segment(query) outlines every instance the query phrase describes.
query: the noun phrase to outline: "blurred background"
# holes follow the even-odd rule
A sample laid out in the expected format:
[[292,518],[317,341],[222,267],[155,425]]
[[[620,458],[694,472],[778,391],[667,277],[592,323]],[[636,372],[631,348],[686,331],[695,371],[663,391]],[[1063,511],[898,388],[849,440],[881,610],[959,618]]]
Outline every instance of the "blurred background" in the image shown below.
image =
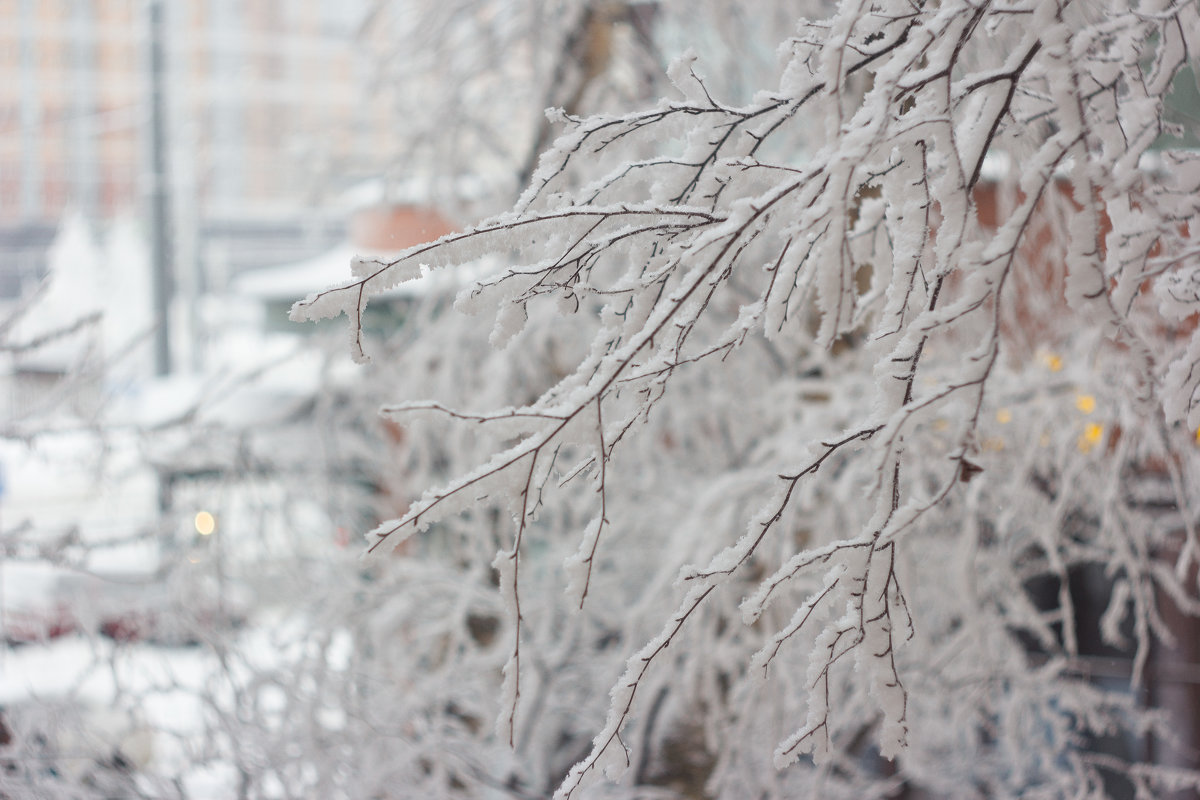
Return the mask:
[[[256,268],[293,262],[327,251],[345,239],[353,214],[382,198],[378,180],[394,155],[394,115],[378,89],[380,70],[369,43],[374,31],[391,28],[365,0],[246,3],[227,0],[163,3],[128,0],[101,3],[18,0],[0,6],[0,224],[0,299],[9,304],[32,293],[53,267],[76,271],[75,298],[56,297],[52,311],[63,324],[71,312],[90,312],[118,293],[129,334],[165,315],[170,325],[158,331],[152,368],[158,374],[202,367],[213,330],[227,323],[205,306],[205,298],[229,292],[238,276]],[[43,353],[40,368],[54,367]],[[118,347],[110,330],[105,343]]]
[[[380,796],[379,783],[424,770],[392,750],[373,715],[403,708],[413,696],[394,650],[411,621],[438,608],[426,592],[418,609],[397,613],[397,586],[409,584],[404,562],[360,563],[362,533],[406,508],[412,488],[446,476],[453,442],[420,440],[378,418],[379,405],[462,380],[443,369],[445,349],[413,349],[414,330],[434,323],[468,278],[421,279],[372,303],[367,326],[382,357],[362,368],[348,358],[344,320],[301,326],[286,319],[292,303],[348,276],[353,254],[386,256],[512,207],[558,129],[543,110],[579,114],[641,107],[668,91],[665,66],[688,45],[705,46],[716,92],[743,99],[774,70],[776,38],[793,24],[794,10],[733,2],[510,2],[502,0],[1,0],[0,5],[0,683],[0,797]],[[486,651],[504,623],[496,601],[476,594],[459,635]],[[525,393],[554,379],[553,355],[537,354],[494,382]],[[453,547],[495,552],[495,541],[422,544],[425,569],[460,569]],[[560,735],[550,781],[572,762],[587,733]],[[493,647],[471,678],[494,693],[502,660]],[[464,360],[485,344],[487,329],[449,339]],[[460,617],[441,612],[433,624],[456,625]]]
[[[362,561],[363,533],[403,512],[419,490],[473,467],[491,451],[476,431],[430,423],[405,429],[378,416],[383,404],[447,396],[471,409],[516,405],[556,384],[589,344],[588,322],[534,319],[524,343],[497,355],[487,342],[492,322],[443,313],[461,289],[500,263],[492,260],[420,278],[372,300],[363,320],[374,362],[351,363],[344,318],[311,325],[289,322],[288,309],[309,294],[349,278],[354,255],[385,258],[513,207],[567,117],[634,110],[676,96],[666,66],[694,47],[707,92],[732,107],[778,85],[782,43],[804,8],[830,3],[758,0],[0,0],[0,797],[545,797],[588,748],[630,644],[647,640],[640,586],[610,594],[633,634],[610,627],[603,608],[560,619],[562,555],[543,543],[530,546],[527,596],[548,659],[530,672],[528,728],[515,750],[490,731],[512,631],[490,565],[497,550],[512,546],[500,500],[482,501],[386,558]],[[1049,619],[1068,590],[1084,613],[1095,686],[1128,693],[1130,654],[1099,639],[1112,576],[1092,568],[1025,589]],[[666,747],[637,769],[647,797],[702,797],[716,758],[683,706]],[[1096,398],[1065,381],[1088,367],[1038,350],[1048,379],[1029,416],[1086,423],[1077,449],[1085,454],[1105,439]],[[1196,637],[1183,637],[1178,653],[1155,654],[1151,707],[1197,707]],[[692,509],[697,497],[650,465],[630,478],[648,483],[639,523],[655,533],[676,523],[658,497],[678,492],[677,509]],[[1115,732],[1103,750],[1169,763],[1142,740]],[[1165,119],[1194,120],[1200,96],[1182,84]],[[597,151],[582,181],[627,165]],[[578,532],[590,521],[547,512],[543,526]],[[735,457],[721,436],[703,436],[716,464]],[[782,164],[803,152],[803,124],[780,156]],[[866,758],[858,767],[886,779],[891,766]],[[688,451],[664,446],[655,455],[688,461]],[[1029,358],[1047,337],[1034,330]],[[1194,147],[1194,125],[1176,133]],[[992,224],[997,204],[980,200]],[[641,158],[637,142],[621,158]]]

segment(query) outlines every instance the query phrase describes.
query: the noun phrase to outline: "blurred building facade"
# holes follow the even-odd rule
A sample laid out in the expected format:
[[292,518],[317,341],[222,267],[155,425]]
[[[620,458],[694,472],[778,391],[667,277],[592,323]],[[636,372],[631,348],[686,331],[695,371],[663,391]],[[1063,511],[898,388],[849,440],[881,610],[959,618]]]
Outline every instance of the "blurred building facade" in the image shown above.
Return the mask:
[[[344,223],[323,209],[322,199],[370,173],[369,157],[386,133],[383,117],[362,99],[366,67],[353,46],[367,5],[357,0],[0,0],[0,298],[11,298],[30,288],[45,270],[47,248],[66,212],[80,213],[98,229],[122,215],[135,215],[149,226],[155,143],[152,121],[156,103],[161,114],[170,214],[172,260],[183,281],[221,284],[230,275],[262,262],[278,262],[320,250],[343,235]],[[150,53],[156,41],[163,57],[157,69]],[[151,24],[151,9],[160,3],[161,24]]]

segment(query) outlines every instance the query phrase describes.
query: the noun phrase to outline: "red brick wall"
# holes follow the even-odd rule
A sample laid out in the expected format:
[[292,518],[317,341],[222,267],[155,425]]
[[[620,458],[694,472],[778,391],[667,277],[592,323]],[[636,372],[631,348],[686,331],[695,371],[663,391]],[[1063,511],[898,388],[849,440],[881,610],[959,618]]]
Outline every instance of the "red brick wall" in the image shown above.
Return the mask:
[[406,205],[392,206],[371,208],[358,212],[351,224],[350,233],[351,241],[354,246],[376,251],[394,251],[431,241],[455,230],[448,221],[435,211]]

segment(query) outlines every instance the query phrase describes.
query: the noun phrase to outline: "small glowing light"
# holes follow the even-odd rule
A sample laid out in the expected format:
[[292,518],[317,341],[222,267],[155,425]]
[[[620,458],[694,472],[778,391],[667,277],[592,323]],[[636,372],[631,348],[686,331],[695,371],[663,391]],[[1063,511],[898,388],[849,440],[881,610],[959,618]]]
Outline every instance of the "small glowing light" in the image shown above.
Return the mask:
[[1041,358],[1041,359],[1045,366],[1053,372],[1057,372],[1061,370],[1063,366],[1062,359],[1057,355],[1053,353],[1044,353]]
[[1195,440],[1197,444],[1200,444],[1200,428],[1198,428],[1196,432]]
[[1079,438],[1078,443],[1078,447],[1081,452],[1086,453],[1090,452],[1095,445],[1099,444],[1103,437],[1104,433],[1104,426],[1097,423],[1089,423]]
[[1012,415],[1010,410],[1006,408],[999,408],[996,413],[996,421],[1001,424],[1008,424],[1012,419]]
[[194,522],[194,526],[197,533],[203,536],[207,536],[213,533],[216,527],[216,522],[214,517],[209,511],[200,511],[195,515]]
[[944,418],[939,418],[934,421],[933,426],[934,430],[940,432],[948,430],[950,426],[950,424],[948,420]]
[[1076,398],[1076,406],[1078,410],[1085,414],[1090,414],[1095,410],[1096,402],[1093,396],[1085,394],[1079,394]]
[[1001,451],[1005,449],[1005,439],[998,437],[989,437],[982,442],[982,446],[984,450],[993,451]]

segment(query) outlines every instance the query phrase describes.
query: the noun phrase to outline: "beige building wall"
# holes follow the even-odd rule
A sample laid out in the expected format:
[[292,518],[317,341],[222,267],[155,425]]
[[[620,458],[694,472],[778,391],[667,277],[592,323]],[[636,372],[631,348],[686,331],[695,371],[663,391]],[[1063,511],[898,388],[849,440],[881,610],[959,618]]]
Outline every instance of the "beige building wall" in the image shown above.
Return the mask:
[[[360,147],[384,140],[383,114],[362,114],[365,65],[357,57],[348,0],[168,0],[165,30],[166,82],[174,193],[204,216],[278,215],[303,207],[323,181],[351,175],[373,161]],[[137,206],[143,198],[148,161],[150,93],[147,0],[0,0],[0,226],[31,220],[57,220],[68,206],[80,207],[92,218],[104,219]],[[363,124],[380,126],[373,135],[362,136]]]

